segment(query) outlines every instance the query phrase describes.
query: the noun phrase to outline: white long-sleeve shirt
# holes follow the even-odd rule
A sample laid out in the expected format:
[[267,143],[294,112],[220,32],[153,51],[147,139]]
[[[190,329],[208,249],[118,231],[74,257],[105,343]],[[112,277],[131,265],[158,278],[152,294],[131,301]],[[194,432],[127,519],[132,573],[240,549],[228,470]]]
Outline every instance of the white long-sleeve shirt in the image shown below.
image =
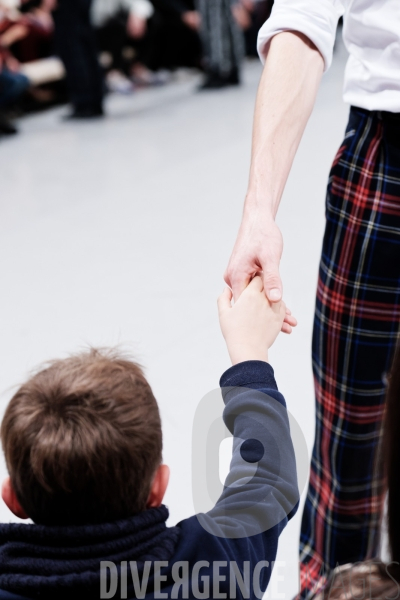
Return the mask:
[[275,34],[283,31],[294,30],[304,34],[314,43],[324,58],[326,71],[331,63],[338,19],[344,14],[343,40],[350,55],[346,66],[344,88],[344,100],[349,104],[370,110],[382,110],[400,113],[400,0],[276,0],[271,15],[259,32],[258,47],[261,58],[265,59],[268,43]]

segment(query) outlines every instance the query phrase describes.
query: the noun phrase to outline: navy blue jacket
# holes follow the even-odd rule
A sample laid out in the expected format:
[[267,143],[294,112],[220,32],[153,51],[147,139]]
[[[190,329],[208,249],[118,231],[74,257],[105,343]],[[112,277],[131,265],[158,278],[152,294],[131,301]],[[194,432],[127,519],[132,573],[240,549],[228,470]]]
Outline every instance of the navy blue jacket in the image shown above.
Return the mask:
[[212,510],[184,520],[174,527],[167,527],[168,509],[164,506],[147,510],[127,520],[108,524],[70,527],[52,527],[33,524],[0,524],[0,600],[30,598],[57,599],[100,598],[100,570],[104,585],[102,597],[126,598],[217,598],[260,598],[267,587],[276,555],[279,535],[297,509],[299,499],[294,452],[291,439],[285,401],[277,389],[271,365],[260,361],[248,361],[234,366],[224,373],[220,382],[225,406],[223,417],[226,426],[233,435],[233,455],[229,473],[221,495]]

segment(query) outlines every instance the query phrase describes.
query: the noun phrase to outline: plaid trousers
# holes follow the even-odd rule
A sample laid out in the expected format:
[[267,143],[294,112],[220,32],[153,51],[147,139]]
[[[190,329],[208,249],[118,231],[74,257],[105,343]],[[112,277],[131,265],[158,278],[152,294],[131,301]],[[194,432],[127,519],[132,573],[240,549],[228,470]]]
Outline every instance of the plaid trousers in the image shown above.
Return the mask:
[[326,224],[319,273],[313,335],[312,352],[316,399],[316,433],[311,465],[309,488],[303,515],[300,545],[300,573],[301,597],[308,598],[337,565],[364,560],[376,556],[379,551],[379,534],[385,495],[385,482],[379,450],[384,410],[385,382],[398,336],[400,317],[400,116],[376,111],[372,112],[353,107],[343,143],[334,161],[329,179],[326,204]]

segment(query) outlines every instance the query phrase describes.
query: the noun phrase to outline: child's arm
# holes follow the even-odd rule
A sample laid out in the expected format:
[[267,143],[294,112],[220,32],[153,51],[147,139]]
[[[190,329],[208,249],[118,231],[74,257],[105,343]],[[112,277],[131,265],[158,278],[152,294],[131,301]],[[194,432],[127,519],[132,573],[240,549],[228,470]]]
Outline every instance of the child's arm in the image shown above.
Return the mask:
[[221,327],[234,366],[224,373],[220,382],[225,405],[223,418],[227,427],[233,435],[233,455],[229,473],[222,493],[214,508],[205,515],[196,515],[203,529],[218,537],[221,549],[230,560],[250,561],[253,567],[260,561],[268,561],[270,566],[262,571],[260,583],[262,589],[266,589],[270,576],[272,563],[275,559],[279,535],[291,517],[295,514],[299,499],[295,458],[285,401],[277,388],[272,367],[267,363],[268,351],[281,329],[286,312],[283,303],[270,304],[265,295],[260,278],[256,277],[242,294],[234,306],[230,307],[230,294],[225,291],[219,302]]
[[261,533],[267,533],[277,526],[280,532],[296,510],[299,497],[297,482],[296,465],[285,400],[277,388],[272,367],[264,361],[252,360],[235,365],[223,374],[220,382],[225,406],[223,417],[226,426],[233,436],[233,454],[229,473],[226,479],[223,491],[213,510],[207,514],[217,520],[217,529],[221,528],[221,532],[213,531],[216,535],[231,538],[244,538]]

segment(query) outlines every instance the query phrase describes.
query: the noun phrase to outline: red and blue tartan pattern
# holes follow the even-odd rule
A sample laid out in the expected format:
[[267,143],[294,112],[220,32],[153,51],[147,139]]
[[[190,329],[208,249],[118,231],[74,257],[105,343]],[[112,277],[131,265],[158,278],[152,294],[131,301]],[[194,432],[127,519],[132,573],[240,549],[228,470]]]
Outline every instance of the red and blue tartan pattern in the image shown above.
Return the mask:
[[309,488],[303,515],[300,546],[300,571],[301,597],[307,598],[338,564],[362,561],[379,553],[379,534],[385,495],[385,484],[379,449],[384,408],[385,382],[398,335],[400,318],[400,122],[395,136],[393,121],[389,123],[381,113],[352,108],[344,141],[334,161],[329,179],[326,206],[326,222],[317,292],[312,351],[316,399],[316,434],[312,457]]

